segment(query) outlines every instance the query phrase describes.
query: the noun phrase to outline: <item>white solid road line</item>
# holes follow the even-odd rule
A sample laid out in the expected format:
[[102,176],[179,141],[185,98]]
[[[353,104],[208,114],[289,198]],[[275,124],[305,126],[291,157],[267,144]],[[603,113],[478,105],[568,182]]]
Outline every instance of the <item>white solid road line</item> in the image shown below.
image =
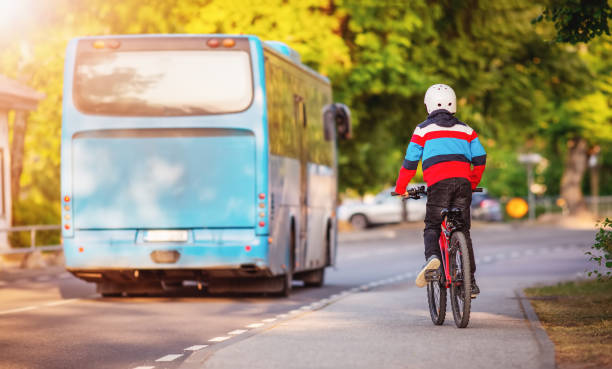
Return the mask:
[[0,315],[23,312],[28,311],[34,310],[38,308],[38,306],[29,306],[27,307],[26,307],[14,309],[3,311],[0,312]]
[[4,311],[0,311],[0,315],[10,314],[13,313],[17,313],[34,310],[43,307],[49,307],[58,306],[71,303],[82,300],[83,299],[77,298],[74,298],[70,299],[54,301],[43,303],[41,305],[22,307],[24,308],[18,308]]
[[246,330],[239,329],[226,333],[229,335],[239,335],[244,333],[248,331]]
[[47,306],[57,306],[66,304],[78,301],[81,299],[74,298],[72,299],[62,300],[45,303],[42,305]]
[[208,347],[208,345],[196,345],[183,349],[186,351],[197,351],[202,349]]
[[170,354],[156,360],[156,362],[168,362],[173,361],[178,358],[184,355],[182,354]]
[[141,366],[133,368],[134,369],[153,369],[156,367],[152,366]]
[[222,342],[231,338],[232,337],[224,336],[218,336],[220,337],[216,337],[209,340],[209,342]]

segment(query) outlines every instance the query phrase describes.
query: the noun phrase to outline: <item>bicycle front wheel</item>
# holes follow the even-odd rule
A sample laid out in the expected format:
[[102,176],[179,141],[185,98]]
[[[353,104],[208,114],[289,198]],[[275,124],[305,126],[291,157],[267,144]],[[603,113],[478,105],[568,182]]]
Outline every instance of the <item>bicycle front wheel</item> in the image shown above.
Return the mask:
[[430,314],[432,321],[435,325],[441,325],[444,323],[446,312],[447,296],[447,292],[443,281],[444,277],[441,271],[439,279],[429,282],[427,286],[427,290],[428,302]]
[[466,328],[469,322],[471,303],[471,277],[469,251],[467,246],[467,242],[464,233],[459,231],[453,233],[451,237],[449,252],[449,270],[452,281],[450,288],[451,304],[455,322],[458,328]]

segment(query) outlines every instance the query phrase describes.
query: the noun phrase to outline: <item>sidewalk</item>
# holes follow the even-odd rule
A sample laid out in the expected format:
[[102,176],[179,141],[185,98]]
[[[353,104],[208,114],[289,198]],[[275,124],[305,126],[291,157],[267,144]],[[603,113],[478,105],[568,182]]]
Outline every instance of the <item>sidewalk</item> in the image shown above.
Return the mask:
[[479,284],[483,293],[473,303],[470,325],[465,329],[455,328],[449,301],[445,325],[434,327],[429,316],[425,289],[417,289],[411,280],[379,287],[366,291],[352,293],[320,310],[299,314],[294,318],[283,320],[276,325],[205,353],[192,355],[181,367],[187,369],[247,368],[251,369],[298,368],[360,368],[369,369],[386,368],[552,368],[554,360],[550,341],[529,323],[515,291],[536,281],[550,283],[558,280],[575,278],[577,271],[583,270],[583,262],[576,259],[577,250],[570,250],[551,257],[534,257],[529,260],[508,260],[503,263],[482,265]]

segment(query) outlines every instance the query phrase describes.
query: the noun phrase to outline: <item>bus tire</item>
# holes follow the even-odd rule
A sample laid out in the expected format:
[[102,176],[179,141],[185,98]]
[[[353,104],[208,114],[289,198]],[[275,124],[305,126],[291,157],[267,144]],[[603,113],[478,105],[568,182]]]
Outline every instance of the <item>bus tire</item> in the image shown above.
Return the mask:
[[295,250],[297,242],[296,239],[295,225],[292,219],[291,226],[289,244],[289,257],[288,264],[286,269],[286,273],[281,277],[283,280],[283,285],[281,291],[279,292],[279,296],[284,297],[289,297],[292,289],[293,273],[295,266]]
[[118,287],[114,284],[109,282],[98,282],[97,285],[97,292],[99,292],[102,297],[107,298],[118,297],[122,297],[123,293],[122,289],[115,288]]
[[321,287],[324,285],[325,275],[325,266],[331,265],[331,232],[332,230],[330,221],[326,228],[325,244],[325,248],[324,252],[325,254],[324,267],[308,272],[304,274],[302,279],[305,286],[310,287]]
[[306,287],[321,287],[324,285],[325,273],[325,268],[320,268],[315,270],[307,272],[302,279]]

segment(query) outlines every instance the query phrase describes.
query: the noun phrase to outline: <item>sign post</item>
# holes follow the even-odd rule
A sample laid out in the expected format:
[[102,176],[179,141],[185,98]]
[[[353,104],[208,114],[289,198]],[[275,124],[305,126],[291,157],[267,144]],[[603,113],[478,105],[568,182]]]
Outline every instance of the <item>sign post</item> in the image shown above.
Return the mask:
[[527,178],[528,200],[529,216],[529,220],[535,220],[535,196],[532,189],[534,182],[533,170],[536,165],[541,162],[543,158],[540,154],[534,153],[529,153],[527,154],[520,154],[518,158],[519,162],[527,166]]

